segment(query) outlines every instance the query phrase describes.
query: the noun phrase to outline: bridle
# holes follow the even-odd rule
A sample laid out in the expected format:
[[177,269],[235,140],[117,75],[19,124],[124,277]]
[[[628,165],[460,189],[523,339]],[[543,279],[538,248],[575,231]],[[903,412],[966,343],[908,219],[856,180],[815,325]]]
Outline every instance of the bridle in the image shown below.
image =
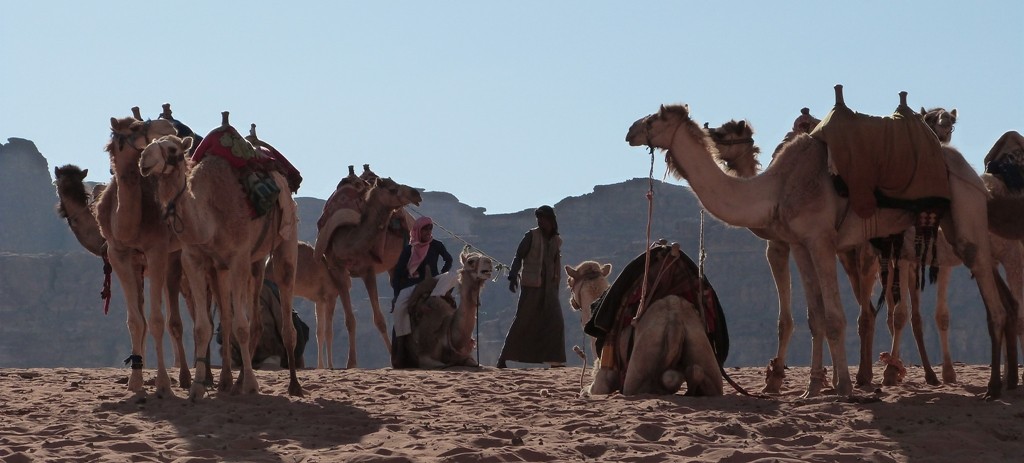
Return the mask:
[[578,277],[573,279],[573,283],[570,288],[570,304],[573,309],[578,311],[582,310],[582,305],[577,298],[577,295],[580,285],[588,281],[594,280],[604,275],[600,270],[591,270]]

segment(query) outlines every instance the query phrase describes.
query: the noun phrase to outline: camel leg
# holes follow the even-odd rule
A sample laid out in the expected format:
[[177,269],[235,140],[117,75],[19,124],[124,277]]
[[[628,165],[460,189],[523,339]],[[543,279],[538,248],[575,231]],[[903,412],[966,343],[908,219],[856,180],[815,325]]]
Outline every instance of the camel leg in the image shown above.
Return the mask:
[[165,317],[163,311],[163,303],[167,274],[167,262],[168,254],[166,249],[150,249],[146,255],[147,267],[150,282],[149,291],[150,308],[148,321],[150,334],[154,340],[155,352],[157,364],[157,375],[155,383],[156,396],[160,398],[173,396],[170,380],[167,372],[163,340],[166,327]]
[[993,236],[993,246],[995,247],[997,238],[1001,241],[998,254],[1000,262],[1005,270],[1006,282],[1017,306],[1017,322],[1009,335],[1018,338],[1019,345],[1024,347],[1024,311],[1024,273],[1024,249],[1019,241],[1002,240]]
[[823,309],[823,301],[817,275],[808,250],[802,246],[792,246],[793,255],[798,267],[805,295],[807,306],[808,323],[811,333],[812,346],[811,351],[811,367],[810,381],[802,397],[806,398],[818,396],[825,384],[825,372],[823,362],[823,346],[825,334],[825,327]]
[[385,344],[387,350],[390,356],[392,349],[389,333],[388,335],[387,322],[380,307],[379,301],[379,297],[376,279],[376,275],[371,271],[366,274],[360,276],[364,283],[371,303],[373,317],[373,321]]
[[[672,394],[678,391],[683,383],[683,371],[675,371],[672,375],[668,370],[673,369],[684,354],[683,349],[685,339],[683,310],[695,311],[692,305],[677,296],[667,296],[652,303],[644,313],[643,317],[634,323],[633,348],[622,388],[623,395],[633,395],[645,393]],[[672,379],[666,381],[666,376]]]
[[834,370],[833,374],[836,380],[834,385],[837,393],[842,396],[849,396],[852,392],[852,383],[849,372],[845,349],[845,336],[846,320],[840,296],[836,266],[836,248],[834,235],[812,239],[807,249],[820,285],[820,295],[823,308],[823,315],[824,333],[828,343]]
[[[902,336],[908,319],[908,312],[912,309],[907,305],[913,305],[903,293],[899,303],[894,303],[891,292],[887,291],[886,296],[890,309],[887,323],[892,337],[890,352],[892,359],[896,362],[902,362],[901,351]],[[897,273],[900,280],[900,292],[904,293],[909,290],[910,295],[909,299],[919,299],[920,290],[916,283],[909,281],[907,268],[896,257],[898,272],[889,272],[891,279],[895,278]],[[883,386],[896,386],[900,381],[899,377],[901,370],[898,366],[889,363],[883,372]],[[915,306],[913,310],[917,311]]]
[[[949,342],[950,318],[950,311],[947,298],[949,284],[952,274],[952,268],[948,267],[942,267],[939,271],[937,286],[938,295],[935,314],[936,325],[939,336],[942,355],[942,382],[947,383],[955,383],[957,380],[951,357]],[[928,384],[937,385],[938,383],[935,373],[929,368],[926,371],[926,378]]]
[[218,272],[218,283],[220,291],[221,310],[227,313],[229,317],[229,325],[222,327],[222,332],[231,332],[238,344],[242,363],[238,381],[231,393],[243,394],[258,393],[259,389],[252,366],[252,360],[250,343],[259,341],[250,339],[251,327],[250,320],[260,321],[254,314],[260,312],[258,300],[254,300],[253,284],[251,270],[248,256],[244,256],[246,261],[240,262],[238,257],[228,264],[228,268]]
[[194,310],[189,299],[189,290],[182,286],[188,283],[183,280],[183,272],[180,250],[169,255],[166,290],[168,306],[168,330],[172,339],[174,350],[174,366],[179,369],[178,379],[180,388],[188,390],[191,386],[191,375],[183,343],[183,336],[184,328],[180,311],[179,294],[185,294],[190,316],[194,321]]
[[767,371],[763,393],[780,393],[785,377],[786,355],[791,337],[794,330],[794,322],[791,305],[791,277],[789,269],[789,257],[790,249],[788,244],[783,242],[770,240],[767,245],[766,256],[777,289],[779,314],[778,319],[778,348],[776,357]]
[[[1002,384],[1000,371],[1001,365],[1001,352],[1004,342],[1006,315],[996,282],[998,275],[992,271],[991,260],[987,230],[978,230],[977,224],[972,223],[969,216],[961,218],[963,214],[958,214],[958,202],[955,196],[955,188],[952,204],[953,219],[948,217],[942,222],[943,229],[954,231],[947,234],[958,256],[972,271],[987,311],[991,346],[990,376],[985,398],[990,401],[1001,396]],[[972,204],[959,205],[960,209]],[[984,210],[983,204],[977,207]],[[987,227],[983,220],[982,227]],[[954,223],[962,227],[955,227]]]
[[[189,283],[188,287],[192,302],[196,305],[193,320],[195,363],[195,380],[190,387],[189,400],[195,402],[203,398],[206,392],[207,384],[212,383],[210,367],[210,343],[213,331],[212,316],[212,305],[206,271],[194,257],[183,253],[182,262]],[[223,363],[230,361],[230,355],[227,355]],[[225,343],[230,342],[224,338]]]
[[871,292],[873,288],[875,276],[878,272],[878,259],[868,243],[857,246],[850,250],[839,253],[839,258],[849,279],[860,309],[858,319],[858,335],[860,342],[860,359],[856,382],[857,387],[870,387],[873,378],[872,361],[873,341],[876,318],[876,312],[871,300]]
[[292,240],[284,240],[273,250],[276,263],[274,267],[274,281],[278,282],[281,301],[281,334],[289,366],[289,386],[288,391],[290,396],[303,396],[303,392],[297,376],[297,370],[298,360],[295,354],[295,349],[297,342],[297,336],[292,315],[293,309],[293,294],[297,263],[297,243]]
[[131,356],[125,361],[131,365],[131,371],[127,387],[130,392],[142,392],[144,384],[142,368],[144,364],[146,324],[143,305],[143,269],[134,263],[134,251],[117,246],[112,246],[108,241],[108,258],[113,271],[120,282],[125,295],[127,310],[127,324],[131,338],[132,349]]
[[[331,279],[334,283],[342,303],[343,310],[345,315],[345,324],[348,335],[348,356],[346,369],[357,368],[357,355],[355,335],[356,335],[356,321],[352,305],[350,293],[352,282],[351,275],[347,270],[328,268],[328,272]],[[329,339],[333,340],[333,333],[332,322],[333,318],[328,318],[328,328],[330,331]],[[328,346],[329,351],[333,349],[333,341]],[[333,315],[333,311],[329,314]]]

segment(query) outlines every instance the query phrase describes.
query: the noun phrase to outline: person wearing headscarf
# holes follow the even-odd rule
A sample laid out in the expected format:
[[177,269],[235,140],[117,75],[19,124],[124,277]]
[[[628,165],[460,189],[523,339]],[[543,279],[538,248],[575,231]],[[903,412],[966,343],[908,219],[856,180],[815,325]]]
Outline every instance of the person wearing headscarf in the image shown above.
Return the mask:
[[564,366],[566,361],[564,323],[559,297],[560,282],[562,273],[560,249],[562,241],[558,231],[557,218],[552,207],[546,205],[534,210],[538,226],[526,232],[517,249],[509,274],[509,289],[514,293],[521,287],[516,314],[507,335],[497,363],[497,368],[506,368],[506,361],[528,363],[544,363],[554,367]]
[[[453,259],[443,243],[432,237],[433,223],[431,217],[423,216],[415,220],[411,228],[409,243],[405,245],[392,274],[390,282],[394,292],[393,306],[394,320],[392,350],[392,365],[396,368],[415,367],[414,359],[408,358],[406,348],[411,327],[407,303],[416,285],[428,277],[438,277],[439,281],[432,295],[436,295],[440,291],[446,291],[454,285],[456,274],[448,272],[452,268]],[[438,259],[443,260],[443,265],[439,270]]]

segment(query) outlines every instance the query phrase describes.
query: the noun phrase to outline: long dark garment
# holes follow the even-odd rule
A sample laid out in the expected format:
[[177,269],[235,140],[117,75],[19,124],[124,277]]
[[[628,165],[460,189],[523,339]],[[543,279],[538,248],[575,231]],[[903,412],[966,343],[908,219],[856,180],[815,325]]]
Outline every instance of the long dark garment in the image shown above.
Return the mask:
[[[544,243],[540,271],[540,286],[534,287],[526,286],[527,282],[523,281],[516,314],[505,340],[500,358],[509,361],[528,363],[566,362],[564,323],[559,297],[561,264],[560,255],[560,238],[555,234]],[[516,254],[516,261],[526,257],[533,243],[532,231],[527,233],[520,244]],[[514,261],[513,270],[518,270]]]

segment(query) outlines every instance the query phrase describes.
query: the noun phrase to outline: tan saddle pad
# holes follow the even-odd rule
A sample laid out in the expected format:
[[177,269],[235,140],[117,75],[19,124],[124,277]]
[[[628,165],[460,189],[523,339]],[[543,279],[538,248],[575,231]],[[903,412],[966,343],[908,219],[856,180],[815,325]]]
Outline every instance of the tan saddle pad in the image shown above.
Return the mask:
[[938,138],[916,113],[908,108],[901,107],[890,117],[880,117],[856,113],[844,105],[836,105],[810,134],[827,144],[831,167],[849,187],[851,207],[862,218],[871,217],[877,207],[875,192],[891,198],[909,200],[950,197],[947,167]]

